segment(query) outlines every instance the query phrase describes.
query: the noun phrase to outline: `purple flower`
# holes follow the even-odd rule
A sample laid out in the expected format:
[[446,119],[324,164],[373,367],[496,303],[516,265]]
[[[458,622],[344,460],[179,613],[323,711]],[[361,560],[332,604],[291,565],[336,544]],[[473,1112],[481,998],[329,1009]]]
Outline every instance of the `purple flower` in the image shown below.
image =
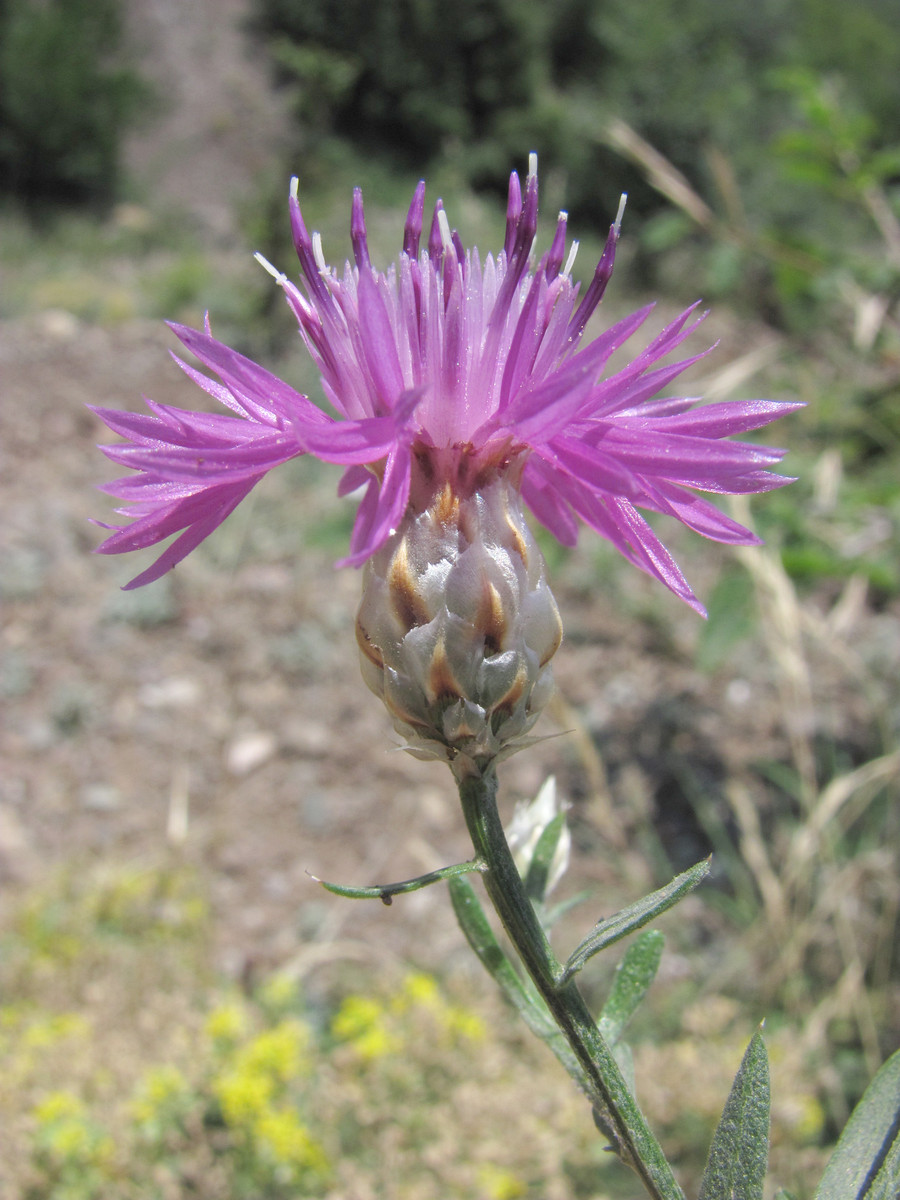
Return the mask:
[[147,402],[152,416],[94,409],[125,442],[102,448],[111,460],[137,472],[103,488],[126,503],[117,512],[131,519],[98,547],[105,554],[144,548],[179,534],[153,565],[126,586],[137,587],[163,575],[214,530],[272,467],[306,452],[344,467],[341,495],[364,487],[347,556],[340,565],[360,565],[382,546],[408,511],[423,511],[440,486],[471,494],[487,473],[509,472],[535,517],[566,545],[575,543],[579,518],[700,612],[704,611],[683,575],[638,509],[671,515],[709,539],[734,544],[755,543],[756,537],[697,494],[762,492],[790,481],[769,472],[784,451],[725,439],[760,427],[800,406],[761,400],[698,405],[697,398],[654,398],[705,352],[663,363],[703,321],[694,305],[669,324],[627,365],[604,376],[610,357],[647,321],[652,305],[630,315],[589,342],[583,335],[611,277],[620,222],[613,224],[592,281],[583,294],[569,276],[577,243],[565,262],[566,214],[560,213],[550,247],[535,265],[532,255],[539,206],[536,161],[532,158],[523,196],[518,175],[511,174],[504,247],[496,257],[466,250],[438,200],[422,247],[425,184],[418,185],[406,220],[402,252],[386,273],[370,263],[361,192],[354,192],[351,227],[354,260],[339,273],[325,264],[318,235],[307,233],[293,180],[290,202],[291,227],[302,274],[302,289],[274,270],[319,373],[333,416],[253,362],[204,333],[173,324],[174,333],[217,380],[175,359],[194,381],[230,411],[232,415],[199,413]]

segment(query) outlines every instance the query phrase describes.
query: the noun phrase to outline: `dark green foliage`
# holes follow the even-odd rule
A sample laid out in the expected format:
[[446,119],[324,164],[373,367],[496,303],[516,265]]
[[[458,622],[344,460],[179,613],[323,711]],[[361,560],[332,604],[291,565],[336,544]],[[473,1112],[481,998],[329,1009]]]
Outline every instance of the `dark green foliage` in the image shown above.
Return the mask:
[[275,37],[275,55],[283,76],[299,84],[298,115],[307,122],[366,143],[400,151],[410,161],[423,162],[455,141],[466,144],[483,138],[498,119],[528,103],[541,66],[540,44],[543,24],[540,8],[519,5],[518,0],[463,0],[450,11],[435,0],[323,0],[316,4],[277,0],[259,0],[259,26]]
[[[545,0],[464,0],[450,9],[436,0],[325,0],[312,6],[300,0],[257,0],[256,28],[268,38],[280,80],[293,86],[301,150],[314,153],[323,135],[343,138],[366,150],[384,153],[401,165],[423,171],[438,158],[455,162],[465,180],[476,187],[504,191],[511,164],[523,164],[530,149],[539,148],[545,168],[562,167],[566,172],[613,162],[609,152],[580,138],[581,117],[557,85],[557,79],[597,78],[596,54],[583,37],[589,0],[566,0],[554,6]],[[601,188],[614,212],[619,190],[609,171]],[[591,201],[592,216],[596,216],[596,194]]]
[[[839,0],[760,0],[753,5],[690,0],[466,0],[451,9],[435,0],[256,0],[255,27],[268,41],[282,81],[293,87],[299,139],[308,166],[335,138],[423,172],[437,160],[451,161],[465,183],[502,192],[511,165],[523,166],[529,150],[538,149],[551,203],[563,202],[574,220],[603,234],[622,190],[629,191],[631,219],[640,214],[646,239],[632,271],[650,280],[667,261],[671,284],[710,298],[739,291],[767,315],[798,326],[812,320],[833,291],[828,269],[835,248],[852,236],[878,240],[829,154],[833,129],[822,129],[801,145],[790,138],[810,122],[810,85],[842,79],[841,112],[857,107],[862,121],[847,126],[865,165],[882,162],[881,180],[897,177],[896,154],[886,153],[900,121],[900,29],[892,18],[892,0],[865,0],[851,10]],[[704,229],[695,228],[649,178],[647,163],[612,148],[609,120],[622,120],[682,174],[711,215]],[[822,189],[811,206],[810,184]],[[678,247],[691,257],[689,272]]]
[[118,61],[123,37],[118,0],[0,0],[0,190],[29,202],[44,200],[67,202],[106,201],[114,196],[119,174],[119,151],[122,136],[149,98],[148,89],[133,70]]

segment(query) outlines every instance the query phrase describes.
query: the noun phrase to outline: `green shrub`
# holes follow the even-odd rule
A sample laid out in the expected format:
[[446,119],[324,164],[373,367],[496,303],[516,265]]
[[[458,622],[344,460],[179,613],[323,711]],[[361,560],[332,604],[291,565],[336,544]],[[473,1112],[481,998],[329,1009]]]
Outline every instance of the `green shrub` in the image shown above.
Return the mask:
[[405,155],[420,163],[455,140],[468,143],[485,135],[499,115],[527,104],[541,61],[538,49],[544,22],[541,8],[511,0],[461,0],[449,21],[446,6],[433,0],[412,4],[407,0],[324,0],[314,5],[283,0],[258,0],[258,25],[275,37],[275,57],[283,75],[299,84],[298,114],[304,121],[333,128],[335,132],[387,147],[401,148]]
[[119,0],[4,0],[0,5],[0,189],[25,201],[104,202],[114,197],[119,179],[121,138],[150,98],[149,89],[136,72],[121,61],[123,41]]
[[[866,152],[878,162],[900,120],[900,75],[889,66],[900,54],[900,37],[888,0],[865,0],[850,13],[838,0],[763,0],[753,5],[698,0],[501,0],[465,0],[449,14],[437,0],[255,0],[254,28],[267,40],[279,80],[292,87],[298,145],[306,182],[334,152],[335,141],[419,171],[450,161],[463,184],[502,193],[510,166],[523,165],[530,149],[540,153],[546,203],[563,203],[576,223],[604,232],[623,190],[628,192],[631,219],[648,232],[631,277],[658,288],[660,262],[693,298],[740,294],[772,319],[796,326],[819,312],[825,262],[846,231],[846,203],[820,189],[814,195],[786,170],[783,137],[804,120],[796,79],[839,75],[867,117]],[[670,176],[680,173],[708,218],[691,241],[691,219],[673,209],[671,196],[641,149],[629,151],[615,133],[615,122],[626,124],[645,148],[662,156]]]

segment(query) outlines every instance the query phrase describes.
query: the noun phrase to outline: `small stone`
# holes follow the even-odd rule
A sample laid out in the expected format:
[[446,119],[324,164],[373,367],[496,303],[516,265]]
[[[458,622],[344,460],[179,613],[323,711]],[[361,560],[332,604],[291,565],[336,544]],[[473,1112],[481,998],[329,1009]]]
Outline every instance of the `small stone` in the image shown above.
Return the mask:
[[184,677],[173,677],[154,684],[149,684],[141,688],[139,694],[140,703],[146,708],[160,709],[188,707],[194,705],[200,698],[200,688],[196,680]]
[[119,808],[122,799],[120,791],[112,785],[101,783],[87,785],[81,789],[80,798],[82,806],[90,811],[103,812],[108,812]]
[[39,323],[41,332],[53,340],[61,342],[71,341],[78,336],[81,326],[79,320],[73,313],[61,308],[50,308],[40,314]]
[[236,775],[245,775],[268,761],[277,752],[277,741],[271,733],[259,731],[239,736],[229,746],[226,753],[226,764],[229,771]]
[[748,681],[742,678],[736,678],[729,682],[726,689],[726,698],[730,706],[738,708],[744,708],[752,699],[752,688]]
[[285,740],[293,751],[306,757],[316,758],[326,756],[334,743],[334,735],[332,730],[323,724],[310,720],[294,720],[284,732]]

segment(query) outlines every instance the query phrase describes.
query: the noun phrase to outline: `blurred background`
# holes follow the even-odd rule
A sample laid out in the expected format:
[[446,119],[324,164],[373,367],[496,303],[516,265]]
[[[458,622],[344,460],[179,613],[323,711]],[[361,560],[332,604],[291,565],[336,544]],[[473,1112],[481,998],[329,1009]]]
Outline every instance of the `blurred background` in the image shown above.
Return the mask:
[[[809,1197],[840,1129],[877,1065],[898,1046],[900,530],[900,29],[893,0],[717,0],[365,0],[1,0],[0,28],[0,1195],[4,1200],[278,1196],[578,1200],[634,1196],[555,1061],[520,1033],[463,945],[442,886],[371,907],[322,893],[308,873],[354,885],[407,877],[468,856],[449,776],[393,750],[386,718],[359,679],[352,633],[359,577],[334,571],[354,515],[327,467],[301,460],[277,471],[179,571],[136,593],[118,590],[147,563],[90,557],[112,503],[93,490],[113,469],[93,447],[105,435],[84,404],[140,409],[142,395],[191,407],[205,399],[171,363],[165,318],[200,324],[314,395],[318,393],[277,288],[251,259],[255,249],[290,273],[287,179],[298,174],[306,224],[321,231],[330,263],[347,256],[351,186],[363,186],[374,262],[394,258],[414,183],[424,175],[467,244],[500,248],[508,172],[540,154],[544,245],[561,206],[582,246],[575,271],[589,278],[623,190],[630,194],[617,270],[601,314],[604,324],[657,297],[657,326],[699,296],[713,308],[700,337],[718,348],[692,370],[698,395],[803,399],[808,408],[769,431],[799,482],[734,510],[766,538],[765,548],[735,552],[658,524],[711,615],[705,623],[590,536],[571,553],[543,540],[567,632],[558,660],[559,695],[538,731],[555,735],[504,767],[504,812],[554,774],[574,832],[573,859],[561,898],[589,897],[560,921],[556,941],[567,953],[596,921],[713,851],[713,881],[660,923],[669,939],[659,979],[632,1030],[639,1098],[690,1193],[744,1045],[765,1017],[775,1085],[771,1181]],[[585,971],[585,989],[599,1008],[615,964]]]

